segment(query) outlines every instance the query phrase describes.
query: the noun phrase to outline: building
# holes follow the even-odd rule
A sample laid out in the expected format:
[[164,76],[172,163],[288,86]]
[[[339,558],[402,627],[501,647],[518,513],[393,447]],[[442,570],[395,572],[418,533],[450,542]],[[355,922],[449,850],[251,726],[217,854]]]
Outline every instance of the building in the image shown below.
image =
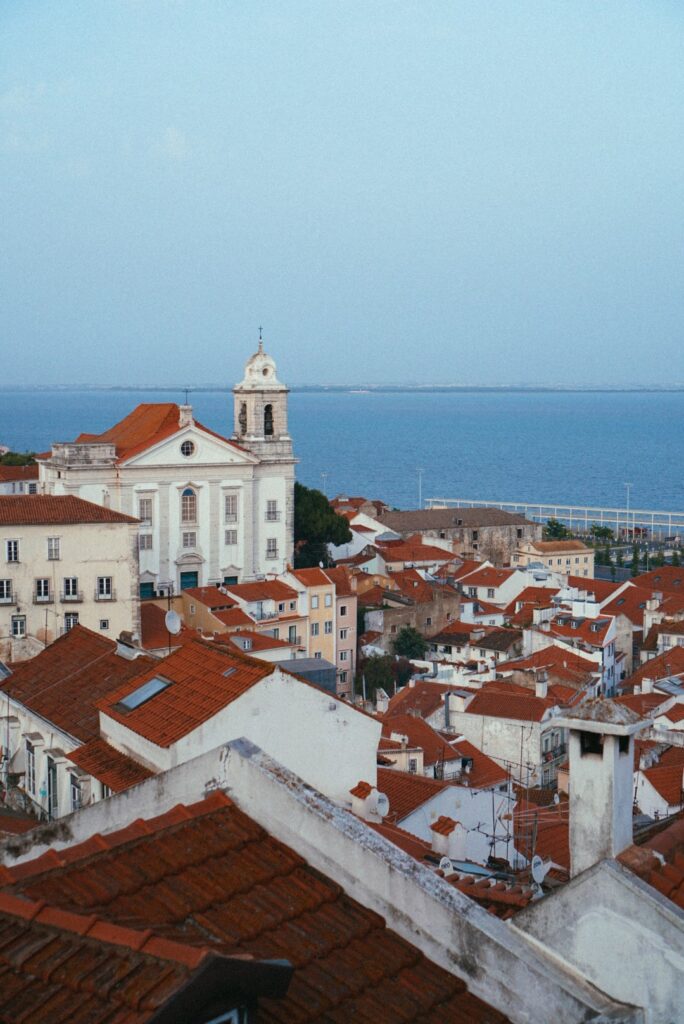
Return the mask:
[[40,459],[40,486],[46,494],[74,494],[141,520],[140,540],[141,595],[147,597],[191,587],[248,580],[262,574],[281,572],[292,559],[294,522],[294,459],[287,421],[287,388],[277,379],[275,361],[265,353],[260,340],[258,351],[247,361],[244,378],[234,389],[234,424],[231,438],[219,435],[195,420],[190,406],[170,403],[142,404],[103,434],[82,434],[70,443],[55,443],[50,454]]
[[519,544],[512,557],[512,564],[521,567],[540,563],[558,574],[594,578],[594,550],[578,540],[535,540]]
[[384,527],[403,537],[419,533],[427,540],[449,540],[455,552],[470,558],[490,559],[497,566],[510,564],[515,551],[524,542],[542,540],[542,526],[515,514],[492,508],[431,508],[406,511],[387,512],[377,518]]
[[37,494],[38,486],[39,467],[36,463],[24,466],[13,466],[0,464],[0,495],[11,494]]
[[72,495],[36,495],[0,496],[0,657],[14,662],[30,656],[78,623],[114,638],[123,631],[140,632],[140,616],[138,592],[138,521],[132,517]]

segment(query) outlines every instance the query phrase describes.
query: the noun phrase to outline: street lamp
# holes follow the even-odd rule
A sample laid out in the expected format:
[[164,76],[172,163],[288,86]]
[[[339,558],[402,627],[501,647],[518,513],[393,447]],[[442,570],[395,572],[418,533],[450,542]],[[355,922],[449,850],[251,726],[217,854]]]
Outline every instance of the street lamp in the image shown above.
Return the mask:
[[419,509],[422,509],[422,476],[424,472],[424,468],[420,467],[417,467],[418,481],[418,505]]

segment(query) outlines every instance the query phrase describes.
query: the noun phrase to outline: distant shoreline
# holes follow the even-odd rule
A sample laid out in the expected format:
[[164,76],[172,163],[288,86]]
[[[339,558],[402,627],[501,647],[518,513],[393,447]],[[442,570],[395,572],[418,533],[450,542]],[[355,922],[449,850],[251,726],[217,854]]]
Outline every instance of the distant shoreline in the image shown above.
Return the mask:
[[[525,385],[420,385],[398,384],[368,385],[356,384],[334,385],[295,385],[289,385],[290,393],[371,394],[402,393],[452,393],[456,394],[473,393],[684,393],[684,384],[656,385]],[[232,391],[232,386],[228,383],[222,386],[204,384],[192,385],[128,385],[112,386],[90,385],[0,385],[0,393],[15,392],[135,392],[183,392],[187,389],[189,393],[218,393]]]

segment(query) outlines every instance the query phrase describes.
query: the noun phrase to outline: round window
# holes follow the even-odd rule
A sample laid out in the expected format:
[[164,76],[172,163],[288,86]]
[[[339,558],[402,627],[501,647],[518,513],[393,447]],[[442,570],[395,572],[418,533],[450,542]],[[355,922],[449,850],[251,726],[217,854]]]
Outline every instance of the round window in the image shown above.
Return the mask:
[[181,445],[180,449],[183,456],[188,457],[192,455],[195,450],[195,446],[193,442],[189,440],[185,440]]

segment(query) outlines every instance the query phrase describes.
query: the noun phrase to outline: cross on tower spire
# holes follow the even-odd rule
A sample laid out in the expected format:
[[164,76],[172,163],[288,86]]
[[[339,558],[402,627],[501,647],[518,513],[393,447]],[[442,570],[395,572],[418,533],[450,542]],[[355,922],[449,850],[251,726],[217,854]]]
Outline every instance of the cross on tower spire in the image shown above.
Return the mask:
[[263,329],[260,325],[258,329],[259,331],[259,350],[258,348],[259,353],[263,354],[263,346],[262,333]]

